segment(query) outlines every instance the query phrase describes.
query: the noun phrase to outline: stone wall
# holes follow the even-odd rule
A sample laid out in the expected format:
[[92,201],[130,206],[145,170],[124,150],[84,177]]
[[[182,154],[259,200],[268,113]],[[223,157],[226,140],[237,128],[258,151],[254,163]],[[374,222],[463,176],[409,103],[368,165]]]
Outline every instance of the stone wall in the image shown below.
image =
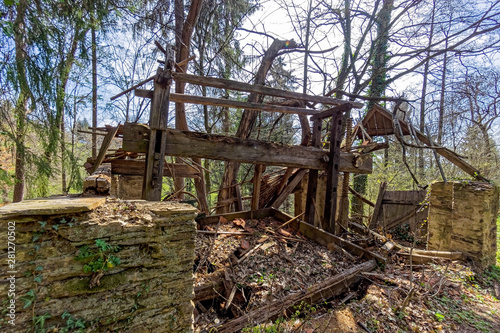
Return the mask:
[[[25,201],[0,208],[0,252],[2,265],[0,287],[0,297],[2,304],[0,332],[25,332],[29,331],[72,332],[81,327],[83,331],[96,332],[112,331],[127,332],[192,332],[193,269],[195,238],[195,210],[192,206],[160,202],[124,201],[101,198],[55,198],[51,199]],[[12,269],[8,267],[8,222],[15,222],[15,263]],[[15,272],[15,326],[10,325],[9,308],[10,270]]]
[[142,199],[143,176],[120,175],[114,174],[111,179],[111,188],[110,195],[115,198],[118,198],[126,200],[137,200]]
[[461,181],[463,182],[436,182],[431,185],[429,214],[428,221],[428,250],[459,251],[464,253],[466,257],[473,260],[479,266],[484,267],[496,264],[496,222],[499,206],[499,187],[483,182]]

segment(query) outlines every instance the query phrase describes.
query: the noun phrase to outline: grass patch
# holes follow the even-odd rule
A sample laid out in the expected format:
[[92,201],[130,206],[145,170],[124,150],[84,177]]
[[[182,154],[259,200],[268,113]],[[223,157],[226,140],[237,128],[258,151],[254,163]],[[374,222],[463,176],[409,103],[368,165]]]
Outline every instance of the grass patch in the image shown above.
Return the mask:
[[445,295],[438,298],[434,301],[433,300],[431,306],[435,311],[435,317],[436,321],[440,322],[446,319],[450,319],[457,323],[462,325],[466,324],[482,332],[491,332],[492,328],[492,325],[477,314],[471,309],[467,309],[463,307],[463,301],[458,299],[454,299]]

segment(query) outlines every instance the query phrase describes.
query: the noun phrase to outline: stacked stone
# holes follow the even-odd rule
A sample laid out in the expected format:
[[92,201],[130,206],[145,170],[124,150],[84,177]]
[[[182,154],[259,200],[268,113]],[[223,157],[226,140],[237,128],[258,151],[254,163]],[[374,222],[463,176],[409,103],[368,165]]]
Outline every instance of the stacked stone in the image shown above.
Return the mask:
[[468,181],[459,182],[436,182],[431,185],[428,225],[429,231],[428,250],[458,251],[462,252],[478,266],[485,267],[496,264],[496,237],[497,231],[496,222],[499,206],[499,188],[489,183]]
[[[10,322],[9,311],[3,312],[0,324],[0,330],[5,332],[48,331],[74,331],[80,328],[84,331],[100,332],[109,331],[132,332],[192,332],[193,269],[196,226],[194,221],[195,210],[192,206],[160,202],[130,201],[118,201],[108,202],[103,198],[50,199],[25,201],[0,208],[0,250],[2,261],[0,292],[3,311],[9,303],[10,271],[15,271],[15,327]],[[9,222],[15,222],[15,265],[12,270],[7,266],[8,246],[7,232]],[[104,258],[105,266],[93,272],[84,272],[84,266],[90,260],[96,260],[100,257]],[[96,255],[86,259],[79,258],[85,245]],[[99,251],[96,241],[114,248],[111,252]],[[116,260],[108,260],[112,255]]]

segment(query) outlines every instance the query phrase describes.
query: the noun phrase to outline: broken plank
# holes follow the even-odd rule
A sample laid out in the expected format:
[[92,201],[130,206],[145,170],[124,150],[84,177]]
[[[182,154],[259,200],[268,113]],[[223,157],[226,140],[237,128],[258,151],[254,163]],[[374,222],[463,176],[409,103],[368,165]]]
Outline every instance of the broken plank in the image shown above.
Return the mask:
[[106,153],[111,144],[112,140],[115,136],[117,133],[120,126],[119,127],[120,123],[118,125],[108,132],[104,138],[99,151],[98,155],[94,164],[90,172],[90,174],[94,173],[103,161]]
[[245,314],[237,318],[227,322],[217,328],[217,332],[222,333],[231,333],[236,332],[249,325],[254,326],[262,323],[272,318],[285,312],[290,312],[294,310],[294,306],[301,304],[303,302],[309,304],[316,304],[320,302],[324,302],[348,290],[348,288],[357,282],[361,279],[360,273],[374,270],[378,266],[374,260],[370,260],[347,270],[322,282],[309,287],[305,290],[286,296],[276,301],[270,302],[258,309]]

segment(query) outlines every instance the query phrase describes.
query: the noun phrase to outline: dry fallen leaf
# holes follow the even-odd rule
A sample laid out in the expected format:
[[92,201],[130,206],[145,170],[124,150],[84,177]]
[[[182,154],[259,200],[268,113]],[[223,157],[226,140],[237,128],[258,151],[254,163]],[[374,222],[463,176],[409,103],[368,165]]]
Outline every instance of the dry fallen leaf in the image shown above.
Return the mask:
[[241,242],[241,248],[245,249],[245,250],[249,248],[250,246],[249,242],[247,240],[243,239]]
[[241,219],[242,218],[238,218],[233,220],[233,224],[240,226],[243,228],[245,228],[246,223],[245,220]]

